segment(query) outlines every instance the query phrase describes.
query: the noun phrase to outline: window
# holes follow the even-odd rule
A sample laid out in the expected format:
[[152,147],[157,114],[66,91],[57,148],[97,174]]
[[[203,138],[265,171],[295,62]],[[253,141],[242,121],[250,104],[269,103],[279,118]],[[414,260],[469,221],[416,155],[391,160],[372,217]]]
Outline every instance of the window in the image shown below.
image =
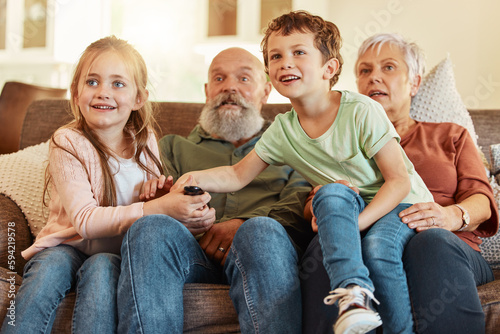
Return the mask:
[[208,36],[226,36],[237,35],[237,0],[209,0],[208,23]]
[[0,0],[0,49],[6,50],[6,18],[7,4],[7,0]]
[[260,16],[261,20],[260,24],[261,32],[265,29],[270,21],[275,18],[283,14],[290,12],[292,9],[292,0],[261,0],[261,14]]
[[25,0],[24,32],[23,33],[23,48],[29,48],[44,47],[46,46],[47,22],[47,0]]

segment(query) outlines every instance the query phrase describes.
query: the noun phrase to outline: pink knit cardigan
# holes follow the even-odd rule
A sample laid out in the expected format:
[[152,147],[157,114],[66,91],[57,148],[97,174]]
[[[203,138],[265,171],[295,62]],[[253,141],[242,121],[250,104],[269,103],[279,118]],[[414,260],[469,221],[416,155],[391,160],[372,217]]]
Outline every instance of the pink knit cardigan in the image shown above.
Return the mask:
[[[55,132],[55,139],[58,144],[71,152],[77,152],[79,157],[85,162],[85,167],[72,155],[62,149],[56,147],[51,143],[49,158],[50,163],[49,168],[52,178],[51,198],[49,206],[49,217],[46,226],[41,230],[32,246],[22,252],[22,256],[26,259],[30,259],[36,253],[46,248],[56,246],[63,243],[71,245],[88,255],[104,252],[119,253],[122,237],[135,221],[143,216],[143,202],[138,202],[127,206],[107,207],[101,206],[103,176],[97,152],[90,142],[77,130],[65,128]],[[159,157],[157,140],[151,131],[147,145],[154,154]],[[160,172],[152,160],[146,154],[146,165],[159,176]],[[148,180],[156,176],[148,174]]]

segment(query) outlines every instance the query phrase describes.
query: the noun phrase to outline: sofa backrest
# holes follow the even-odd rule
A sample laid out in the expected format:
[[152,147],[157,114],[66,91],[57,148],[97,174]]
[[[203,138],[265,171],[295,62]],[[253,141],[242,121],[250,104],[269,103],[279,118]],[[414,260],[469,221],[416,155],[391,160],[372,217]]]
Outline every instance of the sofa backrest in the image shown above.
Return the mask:
[[69,101],[65,99],[60,100],[39,100],[32,102],[28,108],[22,127],[20,141],[20,149],[23,149],[29,146],[38,144],[49,139],[54,131],[61,126],[69,122],[73,118],[70,112]]
[[498,144],[500,143],[500,110],[494,109],[489,109],[487,110],[468,110],[471,116],[474,124],[474,128],[478,137],[478,143],[489,162],[490,160],[489,145]]
[[[68,100],[39,100],[33,102],[29,107],[23,125],[20,141],[20,149],[48,140],[54,131],[61,126],[69,122],[73,119]],[[167,134],[175,134],[187,136],[198,122],[199,115],[203,107],[204,103],[162,102],[154,102],[154,107],[157,114],[156,118],[159,126],[158,133],[160,137]],[[276,114],[290,110],[291,105],[287,104],[265,104],[262,111],[264,118],[272,120]]]
[[19,149],[19,141],[25,115],[30,104],[33,100],[48,99],[65,99],[67,90],[66,89],[52,88],[18,82],[10,81],[5,83],[0,94],[0,154],[15,152]]
[[[70,111],[68,100],[39,100],[33,102],[28,109],[23,125],[20,141],[20,149],[48,140],[54,131],[61,126],[68,122],[73,118]],[[157,121],[159,125],[159,129],[158,134],[160,137],[166,134],[178,134],[186,137],[197,123],[199,115],[204,104],[200,103],[166,102],[153,102],[157,112]],[[500,110],[469,110],[478,136],[478,144],[489,161],[489,145],[500,143]],[[272,120],[277,113],[281,113],[290,110],[291,104],[265,104],[262,111],[265,118]]]

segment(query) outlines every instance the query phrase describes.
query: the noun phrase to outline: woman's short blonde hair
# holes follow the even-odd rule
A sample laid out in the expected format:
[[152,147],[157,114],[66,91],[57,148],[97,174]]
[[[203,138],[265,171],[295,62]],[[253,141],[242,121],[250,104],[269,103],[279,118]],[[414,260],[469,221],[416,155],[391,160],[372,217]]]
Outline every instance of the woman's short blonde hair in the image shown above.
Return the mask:
[[[425,70],[425,55],[419,46],[415,43],[406,41],[401,35],[393,33],[382,33],[371,36],[362,43],[358,51],[358,59],[370,49],[376,47],[378,53],[384,44],[388,43],[389,45],[398,47],[402,53],[407,66],[408,66],[408,76],[410,81],[413,81],[416,76],[418,75],[422,77]],[[355,68],[356,77],[357,76],[357,72]],[[356,68],[358,63],[356,62]]]

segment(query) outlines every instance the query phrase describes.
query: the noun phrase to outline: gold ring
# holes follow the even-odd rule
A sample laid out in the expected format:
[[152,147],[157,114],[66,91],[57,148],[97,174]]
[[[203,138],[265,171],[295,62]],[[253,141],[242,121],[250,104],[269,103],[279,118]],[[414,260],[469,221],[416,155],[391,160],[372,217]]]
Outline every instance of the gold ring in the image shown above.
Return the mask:
[[222,247],[219,247],[218,250],[224,253],[225,251],[226,250]]

